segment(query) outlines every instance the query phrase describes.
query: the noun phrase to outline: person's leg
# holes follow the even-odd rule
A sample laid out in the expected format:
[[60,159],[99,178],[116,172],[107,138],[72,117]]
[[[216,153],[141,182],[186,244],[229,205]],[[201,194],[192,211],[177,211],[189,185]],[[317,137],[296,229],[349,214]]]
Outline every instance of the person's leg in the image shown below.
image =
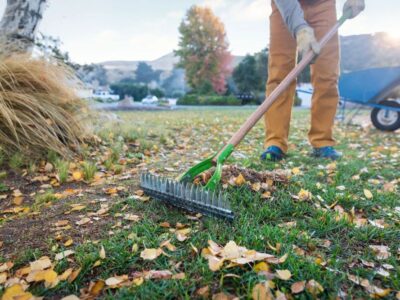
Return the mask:
[[[285,24],[276,6],[272,0],[272,13],[270,17],[270,37],[269,60],[269,72],[267,86],[267,95],[269,95],[280,83],[295,66],[296,62],[296,41],[290,33]],[[265,147],[275,146],[279,147],[285,153],[288,148],[288,138],[292,106],[295,93],[296,82],[294,82],[287,91],[284,92],[269,109],[264,118],[266,134]]]
[[[309,141],[314,148],[321,148],[335,145],[335,141],[333,137],[333,127],[339,99],[338,90],[339,64],[339,41],[338,34],[334,37],[321,52],[319,56],[311,67],[311,75],[314,92],[312,99],[311,128],[309,132]],[[337,20],[335,0],[322,0],[313,5],[303,5],[307,22],[313,27],[318,41],[334,26]]]

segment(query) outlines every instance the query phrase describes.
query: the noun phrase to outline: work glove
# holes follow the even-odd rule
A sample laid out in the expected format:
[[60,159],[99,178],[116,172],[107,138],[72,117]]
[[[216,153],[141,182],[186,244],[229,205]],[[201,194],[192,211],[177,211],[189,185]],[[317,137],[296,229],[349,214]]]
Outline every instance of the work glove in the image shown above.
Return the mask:
[[347,0],[343,8],[343,14],[348,14],[349,18],[353,18],[359,15],[365,8],[365,0]]
[[314,34],[314,30],[309,26],[305,26],[298,30],[296,34],[296,37],[298,50],[303,57],[309,50],[311,50],[317,55],[320,53],[321,49],[320,45],[316,39],[315,35]]

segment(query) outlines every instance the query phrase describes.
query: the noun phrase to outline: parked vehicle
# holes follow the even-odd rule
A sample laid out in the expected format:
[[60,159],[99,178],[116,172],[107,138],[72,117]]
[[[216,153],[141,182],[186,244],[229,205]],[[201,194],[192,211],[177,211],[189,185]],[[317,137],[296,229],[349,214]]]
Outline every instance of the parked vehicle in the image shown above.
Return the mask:
[[156,96],[148,95],[148,96],[143,99],[142,99],[141,103],[143,104],[150,105],[158,104],[159,100]]

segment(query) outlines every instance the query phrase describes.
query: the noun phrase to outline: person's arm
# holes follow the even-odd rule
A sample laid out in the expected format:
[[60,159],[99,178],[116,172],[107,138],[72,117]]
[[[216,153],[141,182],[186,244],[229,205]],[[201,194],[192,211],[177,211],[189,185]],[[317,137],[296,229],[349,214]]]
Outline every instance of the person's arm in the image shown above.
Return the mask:
[[298,31],[303,28],[309,26],[305,20],[303,11],[300,4],[297,0],[273,0],[275,3],[283,19],[289,30],[295,38]]

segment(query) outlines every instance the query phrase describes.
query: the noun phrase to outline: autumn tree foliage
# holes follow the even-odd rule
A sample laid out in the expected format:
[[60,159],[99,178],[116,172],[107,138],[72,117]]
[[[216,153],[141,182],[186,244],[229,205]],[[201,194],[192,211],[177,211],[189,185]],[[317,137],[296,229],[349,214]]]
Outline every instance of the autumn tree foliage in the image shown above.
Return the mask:
[[179,28],[180,36],[179,49],[175,52],[180,58],[179,66],[185,69],[187,81],[190,87],[196,91],[204,93],[213,91],[219,94],[223,94],[226,90],[226,78],[230,75],[232,71],[230,67],[232,59],[232,57],[228,49],[229,45],[226,35],[225,26],[217,16],[215,16],[211,9],[206,7],[192,6],[187,13]]

